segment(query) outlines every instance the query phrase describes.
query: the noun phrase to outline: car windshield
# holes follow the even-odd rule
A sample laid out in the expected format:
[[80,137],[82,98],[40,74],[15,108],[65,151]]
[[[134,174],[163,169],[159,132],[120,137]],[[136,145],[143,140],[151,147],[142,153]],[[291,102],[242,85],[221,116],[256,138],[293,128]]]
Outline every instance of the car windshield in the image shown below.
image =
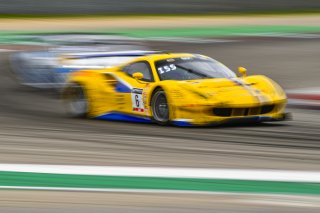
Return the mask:
[[219,78],[232,78],[236,77],[235,73],[231,71],[231,70],[221,63],[210,58],[198,57],[184,57],[180,58],[173,58],[157,61],[155,64],[160,80],[193,80],[198,79]]

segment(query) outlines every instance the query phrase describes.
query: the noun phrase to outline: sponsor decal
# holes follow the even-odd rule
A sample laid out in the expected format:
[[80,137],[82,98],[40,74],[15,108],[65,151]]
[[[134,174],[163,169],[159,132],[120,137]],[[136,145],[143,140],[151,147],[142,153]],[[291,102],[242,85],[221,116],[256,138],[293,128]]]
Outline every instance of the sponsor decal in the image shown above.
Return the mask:
[[143,97],[143,90],[138,88],[134,88],[131,90],[132,104],[133,111],[138,112],[143,112],[145,111]]

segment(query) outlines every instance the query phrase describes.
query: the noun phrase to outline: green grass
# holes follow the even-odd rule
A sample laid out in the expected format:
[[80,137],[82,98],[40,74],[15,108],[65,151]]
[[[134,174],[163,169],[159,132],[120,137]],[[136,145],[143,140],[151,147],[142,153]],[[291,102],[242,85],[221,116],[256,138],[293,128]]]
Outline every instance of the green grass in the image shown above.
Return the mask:
[[316,32],[320,32],[320,26],[231,26],[227,27],[201,27],[179,28],[164,28],[144,29],[122,30],[115,31],[115,32],[131,36],[138,37],[221,37],[232,36],[251,35],[267,33],[301,33]]
[[249,26],[245,26],[239,26],[217,27],[199,27],[167,28],[157,28],[135,29],[120,29],[96,30],[74,31],[61,31],[57,30],[53,31],[9,31],[11,32],[5,31],[0,32],[0,43],[15,43],[31,41],[27,39],[20,36],[22,35],[42,35],[56,33],[82,33],[105,34],[117,34],[141,38],[164,37],[219,37],[246,36],[255,36],[261,34],[274,34],[297,33],[316,33],[320,32],[320,26]]

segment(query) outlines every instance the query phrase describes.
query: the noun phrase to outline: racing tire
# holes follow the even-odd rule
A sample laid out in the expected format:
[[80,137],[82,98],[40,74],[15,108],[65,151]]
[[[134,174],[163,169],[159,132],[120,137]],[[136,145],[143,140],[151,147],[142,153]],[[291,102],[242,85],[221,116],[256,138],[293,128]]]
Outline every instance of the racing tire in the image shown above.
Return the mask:
[[65,108],[68,115],[75,118],[83,118],[87,117],[88,109],[88,101],[83,88],[81,85],[75,83],[71,85],[64,91],[64,92],[63,96]]
[[170,123],[169,116],[169,107],[165,93],[162,89],[160,89],[156,91],[152,97],[151,103],[152,115],[153,113],[152,119],[154,122],[160,125],[167,125]]

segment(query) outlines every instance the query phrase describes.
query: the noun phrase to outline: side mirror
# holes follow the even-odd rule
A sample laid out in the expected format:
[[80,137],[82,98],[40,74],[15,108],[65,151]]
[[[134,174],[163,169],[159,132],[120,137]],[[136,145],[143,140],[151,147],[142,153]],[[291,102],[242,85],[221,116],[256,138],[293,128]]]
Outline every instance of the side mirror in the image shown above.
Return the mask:
[[133,73],[132,77],[136,79],[136,80],[140,80],[143,79],[144,76],[143,73],[139,72],[134,72],[136,73]]
[[238,70],[238,72],[243,76],[241,77],[246,77],[247,75],[247,69],[243,67],[239,67]]

